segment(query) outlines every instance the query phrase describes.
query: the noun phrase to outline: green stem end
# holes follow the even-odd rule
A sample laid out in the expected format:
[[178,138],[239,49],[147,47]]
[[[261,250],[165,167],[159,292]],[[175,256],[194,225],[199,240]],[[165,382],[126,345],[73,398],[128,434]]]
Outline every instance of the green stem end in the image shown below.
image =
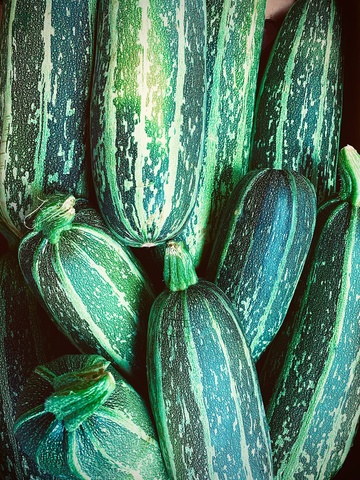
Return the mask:
[[195,270],[192,259],[183,242],[169,241],[166,246],[164,262],[164,280],[167,287],[172,291],[180,291],[185,290],[192,285],[196,284],[198,281],[198,277]]

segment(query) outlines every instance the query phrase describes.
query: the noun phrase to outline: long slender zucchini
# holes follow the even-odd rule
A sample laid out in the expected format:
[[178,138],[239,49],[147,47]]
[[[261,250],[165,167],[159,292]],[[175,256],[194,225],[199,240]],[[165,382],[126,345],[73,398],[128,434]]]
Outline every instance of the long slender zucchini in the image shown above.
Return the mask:
[[181,243],[169,242],[165,254],[164,277],[167,288],[156,299],[151,310],[148,329],[148,345],[147,356],[149,396],[159,436],[160,445],[169,474],[173,479],[259,479],[268,480],[272,478],[271,453],[267,426],[255,368],[248,346],[236,319],[236,314],[223,292],[212,283],[197,278],[190,255]]
[[15,434],[25,452],[45,471],[59,478],[91,480],[139,479],[146,480],[163,480],[168,478],[165,469],[152,419],[147,405],[143,399],[102,356],[80,354],[62,356],[44,365],[38,365],[29,378],[19,399],[15,423]]
[[[41,473],[32,460],[27,457],[19,446],[13,431],[17,401],[26,381],[33,369],[40,363],[51,360],[57,355],[68,353],[73,353],[75,349],[62,333],[58,331],[35,298],[26,284],[18,264],[17,253],[18,239],[6,240],[4,236],[3,241],[4,249],[0,256],[0,404],[0,479],[5,480],[50,480],[54,477]],[[0,229],[9,239],[13,236],[1,227]]]
[[26,217],[40,205],[44,195],[60,192],[81,196],[88,195],[89,172],[87,166],[89,162],[85,154],[90,83],[91,79],[96,6],[96,0],[69,0],[65,2],[61,0],[5,0],[0,39],[0,134],[1,138],[0,159],[0,216],[10,229],[20,237],[27,232]]
[[256,82],[260,56],[265,16],[265,0],[216,0],[208,3],[207,26],[207,81],[206,90],[207,100],[204,145],[199,190],[195,206],[183,231],[179,237],[187,246],[196,268],[206,263],[219,216],[233,188],[239,180],[249,170],[251,134],[255,100]]
[[279,354],[282,366],[266,408],[270,429],[276,478],[304,478],[331,479],[341,467],[351,446],[359,420],[360,410],[360,238],[360,155],[349,145],[340,151],[340,165],[342,172],[342,186],[338,199],[325,203],[309,262],[311,266],[304,282],[299,285],[297,294],[300,299],[298,309],[284,321],[293,325],[283,361],[281,349],[271,349],[274,357]]
[[205,0],[152,0],[146,1],[122,0],[103,0],[99,8],[95,67],[91,106],[91,143],[94,184],[100,209],[108,225],[121,240],[130,245],[135,246],[158,244],[180,232],[194,205],[200,174],[200,161],[204,127],[206,4]]
[[119,370],[139,387],[146,389],[145,364],[145,351],[147,322],[150,309],[154,296],[150,282],[142,267],[129,249],[118,242],[107,228],[98,212],[79,199],[63,194],[50,199],[36,215],[33,230],[22,238],[19,248],[19,261],[21,269],[31,288],[58,326],[78,348],[83,353],[98,353],[112,361]]
[[343,97],[342,82],[342,52],[340,16],[336,0],[297,0],[288,12],[283,22],[274,45],[263,76],[256,102],[251,160],[251,169],[268,167],[293,169],[303,174],[313,182],[320,202],[336,191],[338,155]]
[[239,321],[250,347],[254,360],[258,360],[278,331],[285,317],[307,256],[314,230],[316,215],[316,197],[314,188],[310,181],[300,173],[288,170],[264,169],[249,172],[235,187],[221,219],[207,268],[206,278],[216,283],[224,292],[231,301],[238,314]]

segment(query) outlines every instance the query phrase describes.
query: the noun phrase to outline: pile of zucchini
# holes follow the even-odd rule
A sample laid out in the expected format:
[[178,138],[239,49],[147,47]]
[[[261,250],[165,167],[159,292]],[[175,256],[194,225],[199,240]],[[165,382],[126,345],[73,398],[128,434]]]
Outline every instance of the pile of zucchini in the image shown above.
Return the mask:
[[295,0],[283,19],[263,72],[260,68],[267,0],[3,0],[1,5],[0,52],[0,478],[6,480],[115,480],[119,479],[240,480],[329,480],[339,476],[356,437],[360,412],[360,155],[352,145],[341,145],[344,94],[343,17],[337,0]]

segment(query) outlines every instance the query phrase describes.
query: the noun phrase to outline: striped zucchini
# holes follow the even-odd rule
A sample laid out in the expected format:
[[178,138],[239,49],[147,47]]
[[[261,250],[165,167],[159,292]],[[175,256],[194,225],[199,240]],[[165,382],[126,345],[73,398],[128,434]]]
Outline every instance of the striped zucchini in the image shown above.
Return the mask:
[[104,358],[98,355],[78,355],[62,356],[47,364],[37,366],[29,378],[19,399],[15,423],[15,434],[25,452],[45,471],[59,478],[104,480],[125,479],[161,480],[168,478],[165,469],[154,427],[147,405],[139,395]]
[[1,138],[0,159],[0,216],[10,229],[20,237],[27,232],[26,218],[41,202],[44,195],[59,192],[82,196],[88,195],[87,160],[85,154],[90,81],[91,77],[96,6],[96,0],[69,0],[65,2],[61,0],[5,0],[0,43],[0,134]]
[[[18,264],[17,255],[17,241],[12,240],[8,241],[0,233],[2,243],[4,247],[0,259],[0,408],[0,479],[5,480],[51,480],[51,477],[39,471],[35,464],[20,449],[13,432],[16,405],[20,394],[28,377],[32,371],[39,363],[52,360],[56,354],[72,353],[74,349],[63,335],[59,332],[36,300],[27,286]],[[5,237],[11,237],[7,231]]]
[[174,479],[272,479],[271,455],[268,430],[256,372],[249,349],[236,319],[236,315],[229,301],[218,287],[205,280],[198,280],[189,254],[181,243],[168,242],[165,257],[164,277],[167,288],[156,298],[149,316],[147,357],[149,396],[159,436],[160,445],[169,474]]
[[314,188],[310,181],[300,173],[291,170],[263,169],[250,172],[238,183],[230,197],[220,223],[209,261],[206,278],[222,289],[232,303],[238,314],[239,321],[250,347],[254,360],[257,361],[277,333],[285,317],[307,256],[314,230],[316,215],[316,197]]
[[[267,406],[267,414],[272,442],[275,474],[278,479],[288,478],[301,479],[306,478],[331,479],[341,467],[351,446],[359,420],[360,410],[360,198],[360,156],[351,146],[341,149],[339,162],[342,172],[342,186],[338,201],[325,204],[311,256],[311,266],[305,281],[298,286],[299,307],[285,322],[294,324],[292,333],[278,378]],[[277,356],[277,351],[273,349],[273,356]]]
[[59,195],[43,206],[36,216],[33,230],[22,238],[19,248],[19,262],[23,273],[33,291],[48,311],[57,325],[83,353],[98,353],[112,361],[120,371],[140,388],[145,389],[145,348],[147,321],[154,294],[148,279],[142,267],[128,248],[123,246],[113,237],[96,211],[81,200],[76,200],[73,196]]
[[343,94],[342,79],[341,22],[336,0],[297,0],[289,10],[283,22],[275,42],[263,76],[256,102],[252,143],[251,168],[255,169],[268,167],[277,168],[287,168],[298,171],[311,180],[314,185],[320,202],[336,191],[337,169]]
[[204,146],[199,187],[196,203],[184,230],[179,237],[187,246],[188,250],[192,256],[195,267],[204,266],[208,258],[209,246],[212,242],[216,228],[216,223],[231,191],[239,180],[249,170],[249,155],[255,98],[256,81],[259,64],[265,17],[266,0],[216,0],[208,4],[207,27],[207,78],[206,91],[207,95]]
[[161,243],[179,232],[193,208],[199,181],[200,159],[204,125],[205,79],[205,27],[206,5],[205,0],[154,0],[146,1],[122,0],[103,0],[99,9],[94,80],[91,104],[91,143],[94,184],[100,209],[108,225],[121,240],[134,247]]

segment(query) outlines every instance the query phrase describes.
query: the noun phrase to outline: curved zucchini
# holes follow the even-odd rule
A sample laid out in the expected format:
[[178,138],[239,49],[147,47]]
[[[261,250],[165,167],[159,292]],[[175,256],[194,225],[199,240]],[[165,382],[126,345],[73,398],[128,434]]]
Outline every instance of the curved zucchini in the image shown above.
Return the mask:
[[149,281],[142,267],[128,248],[120,244],[110,233],[97,211],[71,196],[62,195],[49,200],[36,215],[33,231],[27,234],[21,241],[19,248],[19,262],[23,273],[33,291],[48,311],[55,322],[82,353],[98,353],[112,361],[122,373],[139,387],[144,388],[145,372],[145,351],[147,320],[154,295]]
[[313,247],[306,279],[299,285],[297,293],[299,300],[298,309],[286,319],[286,324],[292,323],[291,335],[284,356],[281,350],[271,349],[274,356],[280,355],[282,367],[267,405],[267,412],[273,449],[274,466],[276,478],[306,478],[329,479],[340,469],[353,442],[360,415],[360,239],[360,155],[349,145],[340,151],[340,164],[342,171],[342,187],[337,201],[326,202]]
[[0,45],[0,134],[1,138],[0,159],[0,216],[9,229],[21,238],[28,230],[26,223],[27,216],[39,206],[46,195],[60,192],[85,197],[89,193],[88,162],[86,155],[86,141],[90,83],[92,71],[93,47],[96,9],[96,0],[69,0],[65,2],[61,0],[5,0]]
[[319,203],[336,191],[338,155],[343,98],[342,81],[342,60],[341,25],[340,16],[336,0],[297,0],[288,11],[276,39],[261,82],[256,102],[251,157],[251,168],[288,168],[302,173],[314,184]]
[[250,172],[238,183],[230,197],[219,226],[208,265],[206,278],[216,283],[224,292],[231,301],[238,314],[239,321],[250,347],[253,356],[256,362],[277,333],[284,319],[307,256],[314,230],[316,214],[316,198],[313,186],[302,174],[288,170],[265,169]]
[[201,149],[204,125],[205,79],[205,19],[206,9],[205,0],[152,0],[143,2],[130,0],[104,0],[99,7],[95,68],[91,105],[91,143],[94,184],[100,209],[109,227],[122,241],[132,246],[138,246],[158,244],[175,235],[181,230],[194,205],[199,182]]
[[236,315],[229,301],[220,289],[208,281],[198,280],[189,254],[183,245],[168,241],[165,257],[164,277],[167,288],[155,300],[149,317],[147,357],[149,396],[163,455],[170,477],[181,479],[258,479],[268,480],[272,478],[271,454],[268,429],[265,421],[263,404],[258,384],[256,372],[249,349],[236,319]]

